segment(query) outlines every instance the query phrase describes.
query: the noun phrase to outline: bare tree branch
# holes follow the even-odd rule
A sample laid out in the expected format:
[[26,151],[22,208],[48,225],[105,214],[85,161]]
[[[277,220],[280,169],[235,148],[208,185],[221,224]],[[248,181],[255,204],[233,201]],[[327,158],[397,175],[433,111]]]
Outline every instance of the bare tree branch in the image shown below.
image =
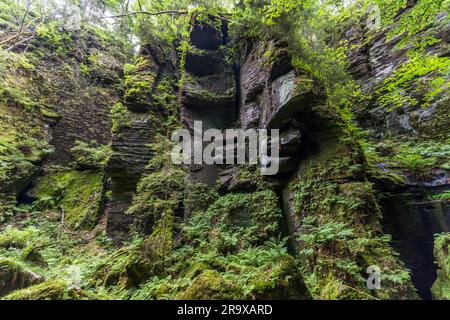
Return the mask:
[[13,42],[12,48],[14,48],[18,39],[19,39],[21,34],[22,34],[24,26],[25,20],[30,10],[32,1],[28,1],[26,6],[26,10],[23,16],[20,27],[17,37],[14,40],[14,44]]
[[15,47],[28,41],[34,38],[35,36],[34,34],[32,35],[31,36],[24,39],[18,42],[16,42],[11,46],[6,49],[6,51],[10,51],[15,48]]
[[[99,20],[106,19],[112,19],[136,15],[145,15],[154,16],[163,15],[165,14],[173,16],[178,15],[185,15],[189,14],[189,11],[185,10],[166,10],[164,11],[152,12],[144,11],[140,11],[130,12],[118,15],[108,16],[99,17],[82,20],[82,22],[86,22]],[[215,18],[229,22],[233,22],[233,20],[220,16],[212,15],[210,14],[211,17]]]
[[146,15],[155,16],[167,14],[170,15],[185,15],[189,13],[188,11],[187,11],[166,10],[166,11],[153,12],[143,11],[139,11],[126,13],[118,15],[108,16],[99,17],[88,19],[82,20],[82,22],[87,22],[96,20],[120,18],[123,17],[135,15]]

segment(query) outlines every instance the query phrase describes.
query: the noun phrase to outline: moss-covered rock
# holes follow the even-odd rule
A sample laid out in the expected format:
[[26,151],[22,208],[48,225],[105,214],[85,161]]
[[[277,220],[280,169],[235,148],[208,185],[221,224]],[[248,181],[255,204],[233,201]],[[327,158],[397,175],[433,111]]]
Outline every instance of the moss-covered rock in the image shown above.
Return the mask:
[[43,209],[55,210],[61,212],[63,221],[73,228],[93,228],[97,223],[104,208],[104,189],[103,174],[98,172],[85,171],[81,172],[68,170],[69,171],[59,171],[50,173],[41,178],[36,182],[36,186],[33,191],[33,194],[37,199]]
[[211,270],[211,267],[205,263],[202,262],[194,264],[191,268],[190,268],[186,274],[190,279],[194,279],[205,271],[207,270]]
[[434,254],[438,267],[437,274],[437,278],[433,285],[431,289],[432,294],[434,299],[439,300],[450,300],[450,233],[444,233],[437,236],[435,240]]
[[28,288],[15,291],[2,298],[2,300],[77,300],[94,299],[95,297],[75,288],[68,288],[66,284],[62,281],[58,280],[48,280],[39,284],[28,287]]
[[96,266],[96,270],[91,281],[94,285],[111,286],[115,286],[119,288],[127,288],[136,287],[150,277],[152,272],[152,264],[142,254],[139,248],[133,247],[124,247],[115,252],[104,260],[100,264]]
[[223,279],[223,278],[218,272],[211,270],[207,270],[198,276],[186,290],[178,295],[176,299],[185,300],[230,300],[241,299],[243,296],[240,290],[232,284]]
[[208,209],[206,212],[198,212],[193,217],[192,223],[202,226],[203,234],[196,234],[195,237],[199,235],[203,237],[208,236],[208,241],[212,242],[221,252],[226,252],[246,248],[250,246],[260,244],[276,236],[278,231],[281,214],[277,195],[272,190],[265,190],[252,193],[230,193],[218,198]]
[[[309,122],[303,124],[305,133],[304,147],[308,150],[300,161],[297,174],[283,192],[284,204],[289,230],[294,236],[293,243],[305,269],[305,281],[314,298],[323,299],[400,299],[417,298],[409,273],[390,245],[388,236],[383,235],[381,225],[381,212],[377,203],[372,185],[366,179],[366,162],[360,146],[340,124],[339,116],[326,111],[323,107],[314,107],[307,111]],[[367,275],[366,270],[369,265],[378,265],[385,276],[382,288],[373,292],[368,291],[366,283]]]
[[16,262],[12,260],[1,258],[0,261],[0,296],[7,294],[15,290],[25,288],[32,285],[42,282],[43,278],[29,270],[26,270],[23,266]]
[[293,257],[286,255],[281,257],[274,266],[267,267],[264,271],[260,273],[252,280],[254,289],[251,294],[257,299],[269,300],[276,299],[284,299],[303,300],[311,298],[307,288],[303,281],[302,277],[299,270],[296,265]]
[[134,64],[128,64],[124,66],[125,84],[126,89],[124,95],[124,99],[125,105],[133,111],[138,112],[146,112],[151,105],[151,94],[153,90],[157,75],[158,68],[159,68],[155,61],[153,61],[151,56],[140,55]]
[[14,249],[26,247],[28,243],[32,241],[34,237],[37,237],[38,229],[31,227],[20,229],[12,227],[9,227],[1,231],[0,238],[0,248],[6,248],[4,249],[14,248]]
[[25,260],[40,266],[45,267],[47,266],[47,263],[43,257],[39,250],[41,248],[33,244],[31,244],[22,250],[22,258]]

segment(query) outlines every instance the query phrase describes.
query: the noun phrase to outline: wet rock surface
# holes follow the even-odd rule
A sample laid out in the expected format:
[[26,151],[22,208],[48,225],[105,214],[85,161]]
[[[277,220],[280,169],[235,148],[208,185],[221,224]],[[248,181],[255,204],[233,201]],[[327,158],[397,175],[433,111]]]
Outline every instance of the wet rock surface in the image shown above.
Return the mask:
[[[411,45],[401,47],[397,46],[402,39],[401,35],[388,40],[388,33],[392,27],[374,33],[365,26],[364,22],[357,24],[353,24],[346,29],[344,39],[348,41],[349,48],[348,53],[349,71],[355,79],[360,81],[363,91],[367,94],[377,96],[376,90],[381,86],[384,80],[394,75],[401,65],[409,60],[408,51]],[[362,127],[373,130],[375,136],[380,137],[386,132],[397,134],[404,134],[416,136],[430,136],[430,129],[436,133],[445,132],[444,128],[449,126],[448,120],[441,118],[443,114],[448,113],[448,96],[445,92],[433,98],[429,107],[423,109],[419,106],[406,104],[395,110],[391,111],[373,101],[369,107],[362,109],[355,109],[356,118]],[[437,24],[428,26],[415,35],[414,39],[425,38],[429,34],[443,41],[425,47],[426,55],[436,54],[443,57],[448,56],[448,48],[449,40],[447,36],[450,26],[445,19],[446,14],[440,14]],[[417,94],[414,90],[415,85],[407,90],[406,95],[416,98]],[[420,78],[426,79],[429,75],[425,75]],[[369,37],[371,41],[365,42]]]
[[431,288],[436,279],[436,273],[437,267],[434,262],[433,250],[434,244],[434,235],[436,234],[450,231],[450,207],[448,203],[444,201],[438,201],[430,199],[433,194],[437,194],[442,191],[448,189],[448,185],[438,187],[412,186],[403,191],[391,192],[387,192],[380,195],[380,203],[382,207],[384,219],[383,223],[385,231],[393,236],[393,245],[400,253],[402,258],[406,265],[412,272],[412,280],[420,295],[424,299],[431,299]]

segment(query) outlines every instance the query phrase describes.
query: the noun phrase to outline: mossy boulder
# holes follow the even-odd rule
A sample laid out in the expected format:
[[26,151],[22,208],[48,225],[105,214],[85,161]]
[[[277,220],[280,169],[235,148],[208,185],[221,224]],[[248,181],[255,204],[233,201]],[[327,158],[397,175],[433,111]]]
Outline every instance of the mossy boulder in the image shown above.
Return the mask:
[[124,67],[125,83],[125,92],[123,98],[126,106],[131,110],[135,112],[144,112],[148,110],[151,104],[151,96],[155,82],[157,77],[158,67],[155,61],[149,56],[140,55],[134,64],[126,64]]
[[32,285],[42,282],[43,278],[29,270],[26,270],[23,266],[16,262],[12,260],[6,259],[0,259],[0,296],[7,294],[15,290],[25,288]]
[[39,247],[33,244],[29,244],[22,252],[22,258],[25,260],[40,266],[45,267],[47,266],[47,263],[39,251]]
[[77,289],[73,288],[68,288],[66,284],[62,281],[58,280],[48,280],[39,284],[31,286],[25,289],[17,290],[2,298],[2,300],[75,300],[90,299],[94,299],[95,297]]
[[98,172],[88,171],[76,171],[69,170],[65,171],[59,171],[50,173],[41,178],[36,182],[36,186],[33,191],[33,195],[40,204],[41,208],[60,212],[64,216],[63,220],[71,227],[76,229],[81,228],[92,229],[97,223],[103,211],[104,206],[103,174]]
[[267,300],[276,299],[284,299],[303,300],[311,298],[307,288],[303,281],[301,274],[296,265],[293,257],[287,255],[280,258],[278,262],[273,266],[268,267],[262,272],[257,275],[253,280],[254,289],[251,294],[257,299]]
[[437,300],[450,300],[450,233],[445,233],[436,237],[434,250],[434,254],[438,267],[437,274],[437,278],[432,287],[431,290],[433,298]]
[[180,293],[177,297],[177,299],[184,300],[234,300],[243,298],[243,296],[240,289],[235,286],[231,283],[226,281],[217,271],[207,270],[194,279],[194,280],[184,292]]
[[193,279],[194,279],[205,271],[212,269],[210,267],[210,266],[205,263],[202,262],[194,264],[188,271],[186,275],[190,278]]
[[97,266],[96,271],[93,276],[92,283],[96,285],[107,286],[116,286],[119,288],[129,288],[136,287],[150,277],[152,272],[152,265],[142,254],[139,248],[123,247],[115,252]]
[[24,248],[36,237],[38,233],[38,229],[33,227],[29,227],[22,229],[15,228],[9,227],[1,231],[0,238],[0,248],[10,249],[8,248],[20,249]]

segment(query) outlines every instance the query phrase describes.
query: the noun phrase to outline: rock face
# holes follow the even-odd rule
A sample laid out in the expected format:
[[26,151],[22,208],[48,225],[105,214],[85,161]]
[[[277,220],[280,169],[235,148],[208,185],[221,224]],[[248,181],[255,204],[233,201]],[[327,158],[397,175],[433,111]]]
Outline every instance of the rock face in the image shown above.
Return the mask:
[[[35,179],[44,173],[43,167],[56,164],[66,166],[72,161],[71,149],[77,140],[88,143],[94,140],[103,145],[109,144],[111,137],[111,125],[110,108],[118,98],[117,86],[121,75],[121,57],[114,55],[114,46],[107,38],[101,39],[94,31],[70,34],[63,40],[54,42],[46,35],[36,36],[26,47],[27,54],[14,54],[14,59],[8,61],[3,54],[0,64],[2,71],[0,102],[0,126],[3,132],[1,141],[9,147],[1,149],[2,167],[0,171],[0,211],[7,212],[10,204],[33,201],[25,194],[32,186]],[[15,60],[20,58],[27,62],[28,67],[23,70]]]
[[[338,112],[326,105],[322,86],[305,71],[294,68],[291,64],[291,55],[286,44],[272,40],[247,40],[234,64],[230,64],[224,53],[228,48],[226,24],[211,17],[210,23],[198,22],[194,18],[191,25],[190,46],[182,55],[178,96],[180,107],[180,123],[193,135],[195,121],[203,121],[202,131],[211,128],[222,130],[230,128],[247,129],[280,129],[280,171],[273,177],[262,177],[258,171],[258,165],[188,165],[189,186],[184,193],[184,219],[211,219],[198,224],[215,229],[201,234],[207,242],[221,243],[220,238],[228,239],[230,230],[234,230],[230,242],[220,249],[235,253],[246,248],[245,242],[257,247],[282,231],[290,236],[293,255],[301,259],[305,274],[300,274],[291,256],[287,254],[277,266],[271,265],[255,282],[253,296],[259,298],[308,298],[312,296],[326,299],[366,298],[369,294],[362,276],[367,267],[374,263],[398,276],[403,275],[402,285],[386,281],[386,286],[375,294],[380,298],[416,298],[408,276],[382,232],[380,214],[371,184],[367,181],[365,158],[359,145],[348,133]],[[174,64],[162,61],[154,50],[147,49],[142,52],[134,67],[125,72],[126,91],[124,101],[127,120],[113,135],[113,152],[106,170],[111,180],[112,198],[110,203],[107,227],[108,234],[118,242],[126,238],[132,218],[126,212],[135,194],[137,182],[147,173],[146,165],[153,155],[148,143],[154,142],[159,121],[168,122],[168,115],[158,109],[156,90],[162,82],[162,74],[176,74],[176,67],[167,72]],[[207,298],[233,298],[240,291],[223,279],[219,271],[208,270],[199,275],[181,296],[186,299]],[[308,242],[309,237],[318,237],[332,229],[332,234],[317,243]],[[351,246],[359,241],[373,244],[370,249]],[[318,284],[304,282],[305,275],[310,279],[317,279]],[[155,216],[152,223],[156,226],[159,218]],[[335,258],[340,264],[329,263]],[[284,227],[279,226],[282,216]],[[354,73],[362,75],[362,69]]]
[[[317,103],[321,96],[312,79],[298,71],[294,70],[290,62],[291,56],[284,43],[279,43],[275,41],[248,41],[244,50],[241,54],[240,60],[239,77],[240,88],[238,120],[238,126],[245,130],[250,129],[278,129],[280,133],[280,149],[279,170],[277,176],[283,176],[288,175],[294,171],[298,160],[298,153],[301,143],[302,131],[296,118],[305,109]],[[243,184],[239,182],[235,175],[226,175],[221,179],[234,189]],[[266,52],[272,52],[273,57],[267,56]],[[271,183],[277,184],[273,179]]]
[[149,144],[154,143],[156,135],[161,126],[157,119],[162,112],[153,100],[158,93],[158,87],[166,75],[173,75],[172,65],[169,57],[165,60],[160,59],[161,53],[157,48],[147,46],[142,48],[138,60],[130,73],[125,75],[127,87],[124,99],[124,103],[127,109],[118,121],[125,122],[120,124],[112,139],[112,154],[105,169],[106,174],[111,178],[111,188],[112,194],[107,221],[107,233],[118,243],[127,238],[132,218],[126,212],[131,203],[138,182],[146,170],[147,165],[153,154]]
[[[233,127],[236,115],[236,83],[234,66],[226,61],[223,50],[219,50],[219,45],[228,45],[222,40],[226,38],[226,26],[222,22],[212,19],[210,24],[199,23],[194,20],[190,37],[192,48],[186,53],[183,85],[181,89],[181,121],[184,127],[193,133],[193,128],[194,121],[203,121],[203,131],[212,128],[220,130]],[[214,185],[218,176],[218,170],[216,165],[191,165],[189,177],[192,182]]]
[[126,215],[125,213],[131,203],[138,182],[144,171],[147,164],[151,157],[152,153],[148,145],[153,140],[152,127],[148,120],[141,121],[137,120],[129,128],[121,129],[121,137],[114,137],[112,143],[113,152],[106,168],[106,172],[111,179],[112,200],[110,201],[107,225],[107,233],[112,237],[119,240],[129,231],[128,227],[131,222],[131,217]]
[[[371,238],[375,242],[376,236],[381,236],[380,213],[377,208],[377,202],[370,184],[365,177],[365,159],[361,149],[357,143],[351,141],[337,113],[325,106],[325,100],[320,85],[300,70],[294,70],[290,63],[290,56],[283,44],[272,41],[258,41],[248,44],[240,60],[240,76],[239,125],[243,128],[264,128],[280,130],[280,171],[275,178],[276,182],[264,179],[273,187],[281,191],[285,223],[292,241],[291,246],[302,261],[302,265],[309,270],[306,274],[314,274],[319,277],[325,276],[323,288],[308,287],[314,292],[314,296],[337,299],[353,299],[359,296],[349,287],[366,291],[365,284],[344,280],[341,276],[347,272],[334,266],[319,265],[317,261],[340,254],[328,252],[327,245],[311,248],[306,240],[315,228],[326,228],[335,223],[340,225],[340,219],[362,238]],[[365,259],[376,259],[378,264],[399,272],[404,272],[403,266],[387,243],[373,249],[386,252],[382,259],[365,252],[354,252],[354,257],[349,260],[356,262],[361,271],[368,267]],[[221,172],[221,187],[228,191],[239,190],[243,191],[258,187],[256,180],[247,174],[242,173],[243,168],[234,168]],[[378,293],[379,297],[415,297],[414,290],[409,281],[403,286],[397,287],[392,283],[386,284],[386,288]],[[337,287],[335,291],[321,292],[328,285]],[[271,59],[266,55],[269,50],[277,58]],[[369,224],[373,234],[363,230]],[[309,225],[309,220],[314,220],[313,225]],[[324,275],[328,267],[330,274]],[[316,267],[322,270],[316,272]]]
[[435,239],[434,255],[439,268],[437,272],[437,278],[433,285],[431,289],[432,294],[434,299],[441,300],[450,300],[450,233],[442,233]]
[[30,271],[25,269],[13,261],[5,259],[0,259],[0,297],[5,295],[15,290],[25,288],[38,283],[42,282],[44,279],[40,276]]
[[[389,111],[389,106],[383,106],[377,100],[381,94],[376,92],[387,78],[394,76],[402,64],[409,61],[408,52],[413,45],[397,46],[402,39],[401,35],[388,40],[388,33],[391,28],[383,29],[374,33],[362,23],[349,25],[345,30],[344,40],[348,41],[349,49],[347,53],[349,65],[349,71],[355,79],[360,81],[364,93],[373,96],[373,101],[362,109],[355,108],[355,113],[360,126],[364,128],[373,130],[375,137],[381,137],[384,133],[403,134],[416,136],[431,137],[445,134],[450,124],[449,118],[444,115],[449,114],[449,95],[444,91],[431,99],[428,107],[422,108],[421,104],[404,103],[401,107]],[[428,27],[416,34],[414,39],[425,39],[430,35],[442,41],[425,47],[425,56],[434,55],[441,57],[448,57],[449,38],[448,37],[450,27],[445,14],[438,15],[438,23]],[[426,86],[426,82],[436,76],[432,74],[421,75],[416,80],[416,85],[406,89],[402,94],[406,102],[408,97],[421,100],[420,92],[415,92],[421,85]],[[400,12],[399,17],[404,13]]]
[[[71,160],[70,148],[74,146],[76,140],[88,142],[94,140],[101,144],[108,144],[111,139],[111,126],[110,107],[118,100],[117,87],[122,70],[120,66],[122,62],[112,55],[108,50],[107,46],[93,36],[88,36],[87,39],[76,38],[74,51],[75,55],[73,62],[62,61],[58,58],[52,63],[42,66],[52,71],[44,82],[57,83],[59,88],[55,89],[44,86],[43,90],[47,90],[45,102],[50,111],[57,113],[46,120],[50,121],[48,127],[50,139],[50,143],[54,146],[55,152],[50,159],[52,163],[65,164]],[[79,64],[85,65],[86,70],[79,71]]]

